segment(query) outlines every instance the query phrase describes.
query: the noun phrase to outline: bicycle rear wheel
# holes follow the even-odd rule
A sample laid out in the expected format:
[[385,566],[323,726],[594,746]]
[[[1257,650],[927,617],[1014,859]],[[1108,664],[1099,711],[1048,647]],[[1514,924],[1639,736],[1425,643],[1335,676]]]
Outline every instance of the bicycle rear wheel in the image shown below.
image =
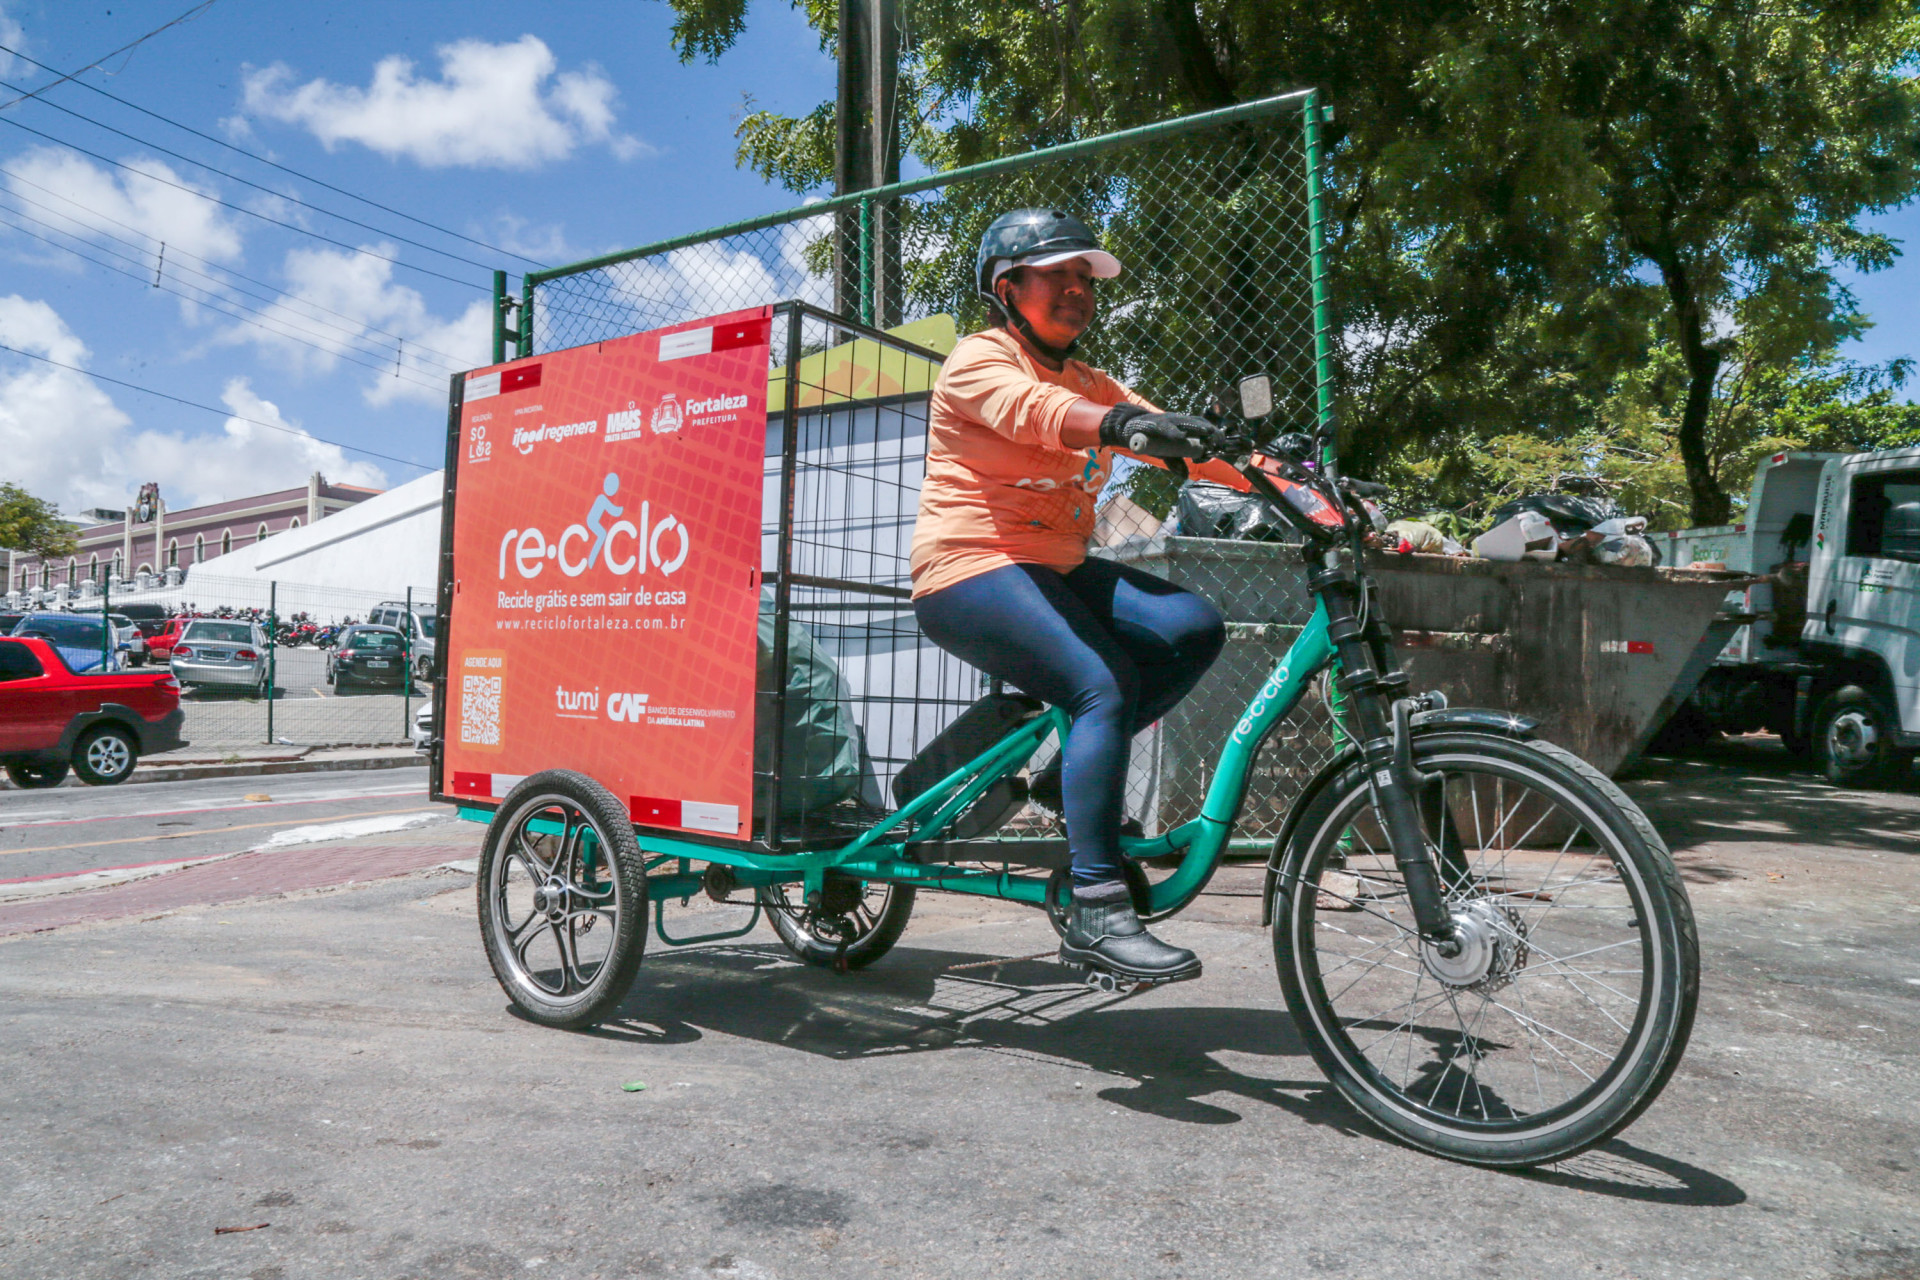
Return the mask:
[[1571,1156],[1616,1134],[1656,1098],[1684,1051],[1698,997],[1697,941],[1690,906],[1664,843],[1636,805],[1598,771],[1557,746],[1474,733],[1446,733],[1415,740],[1415,766],[1435,778],[1420,796],[1420,814],[1464,946],[1451,958],[1421,941],[1364,772],[1357,762],[1309,801],[1284,854],[1274,921],[1275,958],[1287,1003],[1317,1061],[1343,1095],[1374,1122],[1410,1144],[1454,1159],[1496,1167],[1527,1167]]

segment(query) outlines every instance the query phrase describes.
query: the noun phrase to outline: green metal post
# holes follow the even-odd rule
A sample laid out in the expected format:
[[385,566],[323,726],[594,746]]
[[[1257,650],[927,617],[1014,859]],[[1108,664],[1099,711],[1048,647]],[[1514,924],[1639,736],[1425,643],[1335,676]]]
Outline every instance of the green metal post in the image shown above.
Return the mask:
[[872,199],[863,199],[860,204],[857,273],[859,294],[859,320],[864,324],[872,325],[874,304],[872,234]]
[[277,639],[277,581],[269,581],[269,608],[266,631],[267,655],[267,702],[266,739],[269,746],[275,743],[274,724],[274,701]]
[[491,363],[498,364],[505,361],[505,313],[508,299],[507,290],[507,273],[503,270],[495,270],[493,274],[493,303],[492,318]]
[[412,587],[406,589],[406,624],[403,630],[403,649],[406,666],[403,688],[403,709],[402,740],[409,739],[411,722],[410,703],[413,693],[412,685],[413,675],[413,629],[417,625],[413,615],[412,602]]
[[1323,162],[1320,135],[1323,112],[1318,89],[1307,93],[1303,107],[1311,260],[1311,286],[1314,314],[1314,342],[1316,373],[1316,404],[1318,425],[1328,435],[1322,459],[1323,465],[1338,464],[1333,434],[1335,422],[1330,306],[1327,282],[1325,222],[1322,172]]
[[[1309,221],[1317,423],[1325,437],[1321,466],[1337,466],[1330,306],[1327,276],[1324,220],[1323,157],[1319,128],[1332,109],[1322,107],[1318,89],[1309,91],[1302,108]],[[1343,750],[1351,739],[1346,730],[1346,707],[1337,682],[1330,679],[1327,688],[1335,751]]]
[[516,358],[523,358],[533,354],[534,336],[534,281],[531,276],[523,277],[523,293],[522,304],[517,326],[518,337]]

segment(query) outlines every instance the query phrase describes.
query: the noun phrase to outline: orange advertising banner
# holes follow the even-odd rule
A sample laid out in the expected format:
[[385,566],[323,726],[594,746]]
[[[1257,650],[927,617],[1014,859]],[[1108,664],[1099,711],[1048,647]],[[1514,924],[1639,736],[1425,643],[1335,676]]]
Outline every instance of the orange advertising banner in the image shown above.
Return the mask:
[[638,824],[746,840],[751,824],[756,648],[771,308],[759,308],[473,371],[463,379],[452,523],[452,605],[441,642],[447,653],[442,787],[453,797],[498,801],[524,776],[556,767],[586,773],[623,800]]

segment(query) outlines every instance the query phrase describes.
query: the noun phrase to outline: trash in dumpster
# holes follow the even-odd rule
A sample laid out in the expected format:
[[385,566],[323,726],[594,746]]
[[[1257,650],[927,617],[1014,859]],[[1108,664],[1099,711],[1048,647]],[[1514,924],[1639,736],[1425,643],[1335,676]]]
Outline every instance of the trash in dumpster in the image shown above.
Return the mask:
[[[1552,493],[1531,495],[1506,503],[1492,511],[1493,527],[1474,541],[1475,554],[1482,558],[1511,561],[1527,557],[1547,560],[1564,559],[1570,562],[1635,567],[1659,565],[1660,557],[1652,542],[1645,537],[1646,517],[1624,515],[1610,498]],[[1543,523],[1548,533],[1540,533]]]
[[1530,512],[1545,517],[1562,539],[1573,537],[1621,515],[1617,505],[1611,499],[1560,493],[1532,494],[1508,502],[1490,512],[1490,521],[1496,527],[1522,512]]
[[1397,536],[1406,542],[1401,553],[1408,553],[1465,556],[1468,550],[1433,524],[1420,520],[1402,519],[1390,522],[1385,530],[1389,536]]
[[1259,542],[1280,542],[1288,539],[1290,531],[1256,496],[1206,481],[1191,481],[1181,487],[1174,514],[1166,533],[1190,537]]
[[1475,556],[1484,559],[1500,561],[1515,561],[1531,558],[1551,561],[1559,557],[1559,538],[1550,520],[1539,512],[1524,510],[1506,519],[1475,539],[1472,545]]

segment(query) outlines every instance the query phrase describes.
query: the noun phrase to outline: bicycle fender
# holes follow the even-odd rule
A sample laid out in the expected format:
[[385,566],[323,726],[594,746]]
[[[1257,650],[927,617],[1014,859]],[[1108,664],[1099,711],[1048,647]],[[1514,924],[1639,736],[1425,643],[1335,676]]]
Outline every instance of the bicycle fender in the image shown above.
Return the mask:
[[[1268,860],[1262,893],[1261,928],[1271,928],[1280,870],[1300,817],[1323,790],[1358,759],[1359,749],[1351,744],[1315,774],[1290,807]],[[1413,714],[1409,719],[1409,728],[1417,736],[1456,731],[1483,732],[1519,739],[1531,739],[1539,722],[1535,718],[1483,708],[1450,707]]]

